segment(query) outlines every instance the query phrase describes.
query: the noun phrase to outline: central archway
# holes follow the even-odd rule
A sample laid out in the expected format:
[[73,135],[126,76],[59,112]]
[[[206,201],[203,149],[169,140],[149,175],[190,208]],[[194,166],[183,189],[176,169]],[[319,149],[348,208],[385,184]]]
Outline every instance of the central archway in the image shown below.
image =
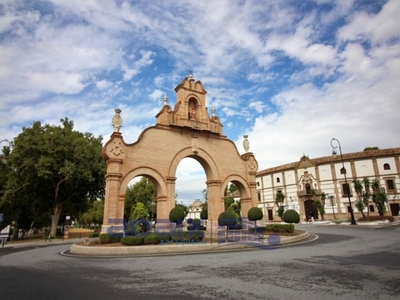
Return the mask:
[[105,208],[103,221],[102,232],[107,232],[110,226],[116,227],[123,226],[123,219],[125,192],[128,184],[134,177],[145,176],[153,182],[157,191],[157,220],[168,220],[170,210],[175,206],[176,174],[179,163],[186,158],[192,158],[201,164],[206,175],[208,210],[209,219],[216,223],[219,215],[224,209],[224,188],[230,182],[234,182],[240,192],[242,211],[245,217],[250,208],[257,205],[256,200],[256,175],[258,164],[253,154],[249,152],[240,155],[234,143],[222,134],[222,125],[213,108],[211,118],[208,114],[205,99],[206,92],[200,81],[195,82],[191,74],[175,88],[176,96],[176,103],[173,110],[167,103],[168,99],[164,98],[164,104],[157,116],[157,124],[148,128],[143,131],[136,142],[132,144],[126,144],[119,130],[122,122],[119,109],[115,109],[116,113],[113,119],[114,131],[109,140],[104,146],[102,154],[107,163]]

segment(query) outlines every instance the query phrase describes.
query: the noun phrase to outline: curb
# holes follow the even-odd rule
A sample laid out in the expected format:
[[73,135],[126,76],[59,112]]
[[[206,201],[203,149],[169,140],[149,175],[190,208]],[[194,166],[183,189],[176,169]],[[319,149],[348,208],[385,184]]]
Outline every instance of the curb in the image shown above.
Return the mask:
[[181,244],[173,245],[169,244],[161,245],[139,246],[129,246],[107,247],[97,247],[74,244],[71,246],[68,254],[80,256],[129,256],[158,255],[181,254],[188,254],[225,251],[244,250],[248,250],[252,248],[258,248],[275,247],[293,243],[307,239],[310,235],[307,231],[299,235],[291,237],[281,237],[280,243],[276,245],[269,245],[266,238],[264,243],[260,242],[237,242],[218,244]]

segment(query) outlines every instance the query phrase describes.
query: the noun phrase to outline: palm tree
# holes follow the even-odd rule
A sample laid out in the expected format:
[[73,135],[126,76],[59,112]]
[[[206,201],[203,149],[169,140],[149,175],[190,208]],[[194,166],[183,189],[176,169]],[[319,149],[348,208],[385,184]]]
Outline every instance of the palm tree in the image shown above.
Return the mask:
[[388,201],[386,193],[383,189],[381,189],[379,181],[376,179],[374,179],[371,185],[372,191],[372,201],[374,202],[377,207],[379,215],[382,216],[386,213],[386,208],[385,203]]
[[285,195],[281,192],[280,191],[276,194],[275,203],[278,208],[278,215],[281,219],[281,221],[283,216],[284,210],[284,206],[282,205],[284,201],[285,197]]
[[369,178],[365,177],[364,177],[362,182],[364,185],[365,191],[363,195],[363,202],[364,204],[367,208],[367,221],[369,221],[369,216],[370,212],[369,201],[371,197],[370,188],[371,184]]
[[358,179],[354,179],[352,182],[355,190],[358,196],[358,201],[354,204],[361,213],[363,217],[364,220],[366,217],[363,210],[365,209],[365,205],[363,199],[363,190],[364,188],[362,183],[363,182]]
[[318,194],[317,193],[315,189],[312,189],[311,192],[311,197],[312,197],[314,201],[314,205],[317,209],[320,215],[321,215],[321,219],[324,220],[325,210],[324,211],[326,196],[328,196],[324,193]]

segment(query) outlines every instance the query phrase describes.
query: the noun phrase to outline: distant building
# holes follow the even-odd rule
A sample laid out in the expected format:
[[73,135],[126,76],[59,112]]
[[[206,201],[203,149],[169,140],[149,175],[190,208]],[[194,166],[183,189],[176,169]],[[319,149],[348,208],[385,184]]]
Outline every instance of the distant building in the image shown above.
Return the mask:
[[[392,149],[374,150],[343,154],[343,160],[349,187],[345,183],[345,178],[341,172],[342,166],[340,155],[334,155],[311,159],[304,154],[299,161],[259,171],[256,176],[257,194],[258,207],[264,211],[264,220],[280,220],[277,214],[277,207],[275,203],[276,193],[282,193],[286,196],[283,204],[286,209],[294,209],[298,211],[303,221],[313,212],[315,219],[320,219],[318,212],[313,204],[312,189],[318,194],[324,193],[328,195],[325,204],[325,219],[342,218],[349,218],[348,192],[350,187],[350,197],[354,213],[356,219],[360,218],[361,214],[354,205],[357,197],[352,180],[366,177],[371,180],[378,179],[382,188],[385,188],[389,200],[387,204],[387,215],[398,216],[399,212],[400,196],[398,192],[400,188],[400,148],[390,148]],[[377,209],[372,201],[369,203],[371,215],[378,215]]]
[[195,219],[200,219],[200,214],[202,210],[202,202],[198,199],[197,199],[193,201],[191,205],[190,203],[188,210],[188,213],[186,217],[186,219],[190,219],[188,218]]

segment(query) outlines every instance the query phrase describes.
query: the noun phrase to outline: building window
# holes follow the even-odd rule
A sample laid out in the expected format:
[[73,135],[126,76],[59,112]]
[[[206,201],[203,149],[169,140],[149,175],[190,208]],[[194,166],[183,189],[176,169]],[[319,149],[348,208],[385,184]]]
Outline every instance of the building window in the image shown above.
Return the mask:
[[370,212],[375,212],[375,210],[374,205],[369,205],[369,208]]
[[390,165],[387,163],[385,163],[383,167],[384,167],[384,170],[390,170]]
[[261,200],[261,194],[259,193],[257,193],[258,198],[258,202],[262,201]]
[[277,183],[280,183],[280,178],[278,176],[276,179]]
[[342,195],[343,197],[352,196],[351,193],[350,188],[348,183],[344,183],[343,185],[342,183]]
[[307,196],[308,195],[312,194],[311,193],[311,188],[310,184],[307,183],[305,186]]
[[395,189],[394,181],[392,179],[388,179],[387,181],[386,179],[386,184],[388,192],[389,191],[394,191]]
[[340,172],[342,175],[346,174],[346,170],[343,166],[340,170]]

